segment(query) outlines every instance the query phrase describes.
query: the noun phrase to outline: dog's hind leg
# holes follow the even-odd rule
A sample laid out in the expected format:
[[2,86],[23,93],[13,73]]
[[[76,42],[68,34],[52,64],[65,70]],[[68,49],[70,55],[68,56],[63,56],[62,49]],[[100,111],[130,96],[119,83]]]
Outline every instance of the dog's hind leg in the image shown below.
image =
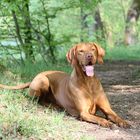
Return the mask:
[[50,85],[49,80],[45,75],[39,75],[35,77],[31,83],[29,89],[29,95],[33,97],[34,98],[32,99],[37,98],[39,103],[43,105],[48,106],[50,105],[50,103],[56,104],[56,101],[51,89]]
[[29,95],[35,97],[40,97],[45,93],[46,95],[49,91],[49,80],[46,76],[42,75],[37,75],[33,80],[30,85],[29,88]]

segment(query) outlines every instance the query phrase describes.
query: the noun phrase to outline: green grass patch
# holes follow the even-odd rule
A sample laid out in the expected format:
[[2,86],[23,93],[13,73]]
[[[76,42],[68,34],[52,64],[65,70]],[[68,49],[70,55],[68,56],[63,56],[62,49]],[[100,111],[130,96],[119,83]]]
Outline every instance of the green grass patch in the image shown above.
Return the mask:
[[136,61],[140,60],[140,49],[139,45],[135,46],[131,46],[127,47],[123,46],[119,46],[112,48],[109,49],[109,47],[106,51],[106,54],[105,59],[112,60],[123,60],[127,61],[125,60],[129,61],[134,60],[138,60]]
[[0,73],[0,83],[10,84],[11,78],[12,80],[12,84],[18,84],[18,83],[31,81],[37,74],[44,71],[55,70],[66,71],[64,72],[70,73],[72,70],[70,64],[68,64],[65,60],[61,59],[63,60],[58,60],[57,63],[53,64],[49,62],[47,64],[43,61],[41,61],[41,60],[34,63],[32,63],[28,61],[27,60],[23,66],[23,64],[19,65],[16,64],[10,65],[7,66],[7,70],[4,71]]
[[85,134],[83,134],[80,130],[80,122],[73,118],[65,114],[65,111],[62,111],[62,112],[41,106],[35,101],[30,100],[30,99],[23,95],[23,93],[19,91],[10,91],[2,90],[0,95],[0,138],[5,139],[38,139],[44,139],[71,140],[71,139],[75,140],[80,139],[84,140],[89,137]]

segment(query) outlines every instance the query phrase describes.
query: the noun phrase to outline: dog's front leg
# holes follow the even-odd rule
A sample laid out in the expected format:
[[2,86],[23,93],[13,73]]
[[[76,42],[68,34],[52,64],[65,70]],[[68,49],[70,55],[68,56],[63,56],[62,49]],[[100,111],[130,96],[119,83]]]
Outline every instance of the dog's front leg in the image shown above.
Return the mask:
[[102,95],[99,99],[97,105],[98,103],[98,107],[102,110],[109,120],[110,120],[115,123],[120,127],[127,128],[131,127],[130,126],[127,122],[117,115],[111,108],[108,100],[106,96],[107,95]]
[[111,129],[112,123],[103,118],[93,115],[92,115],[89,113],[84,111],[80,113],[80,118],[85,121],[98,124],[104,127],[110,127]]

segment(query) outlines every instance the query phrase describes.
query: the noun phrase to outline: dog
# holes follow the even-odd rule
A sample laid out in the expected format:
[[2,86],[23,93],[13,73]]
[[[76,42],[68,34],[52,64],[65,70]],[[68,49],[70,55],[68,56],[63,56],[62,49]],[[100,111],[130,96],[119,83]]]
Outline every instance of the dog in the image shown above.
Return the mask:
[[[128,123],[120,117],[112,110],[109,102],[101,84],[99,80],[96,76],[94,72],[94,67],[96,63],[103,64],[103,58],[105,54],[104,49],[95,43],[79,43],[71,48],[66,55],[68,61],[74,69],[70,75],[64,72],[60,71],[46,71],[38,74],[31,82],[16,86],[12,86],[0,85],[0,88],[11,89],[20,89],[29,88],[29,96],[37,97],[44,102],[50,102],[63,108],[71,115],[80,118],[81,120],[93,123],[98,124],[104,127],[111,127],[113,123],[117,124],[120,127],[127,128],[131,126]],[[99,109],[105,114],[106,118],[103,118],[96,115],[97,108]]]

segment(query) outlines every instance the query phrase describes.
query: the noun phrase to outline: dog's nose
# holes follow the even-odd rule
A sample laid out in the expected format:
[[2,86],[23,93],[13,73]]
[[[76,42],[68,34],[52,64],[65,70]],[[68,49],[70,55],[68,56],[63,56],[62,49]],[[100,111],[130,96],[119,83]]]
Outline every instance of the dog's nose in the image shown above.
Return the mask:
[[91,60],[93,56],[92,53],[87,53],[86,58],[89,60]]

